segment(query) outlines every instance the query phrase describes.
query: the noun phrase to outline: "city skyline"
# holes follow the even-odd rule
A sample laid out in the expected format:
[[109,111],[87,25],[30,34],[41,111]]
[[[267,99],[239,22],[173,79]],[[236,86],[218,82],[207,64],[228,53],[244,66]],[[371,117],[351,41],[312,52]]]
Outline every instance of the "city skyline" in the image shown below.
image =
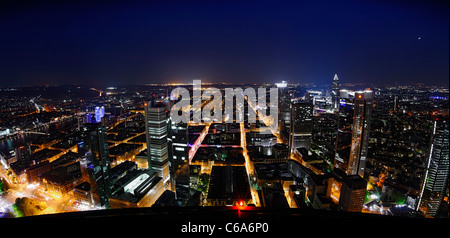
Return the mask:
[[[445,217],[448,210],[448,88],[430,87],[422,85],[376,87],[362,91],[343,88],[336,74],[327,86],[320,87],[292,84],[286,82],[233,85],[219,83],[215,84],[170,85],[94,88],[74,86],[57,87],[66,97],[37,96],[26,92],[42,93],[52,87],[4,89],[1,94],[0,141],[0,215],[14,217],[74,212],[138,208],[165,209],[162,207],[214,207],[251,210],[290,208],[295,212],[302,213],[307,210],[415,217]],[[216,96],[230,107],[218,120],[210,121],[211,103],[216,105]],[[175,116],[181,112],[189,118],[187,122],[177,122]],[[228,97],[228,93],[237,89],[242,92],[242,97]],[[258,100],[250,95],[253,88],[258,88]],[[266,112],[273,107],[279,110],[279,115]],[[79,98],[84,91],[92,92],[90,97]],[[201,120],[195,120],[197,112],[201,112]],[[238,119],[240,112],[244,112],[243,120]],[[188,105],[177,105],[184,99]],[[268,88],[279,95],[267,93]],[[176,94],[186,94],[178,99]]]
[[252,83],[263,81],[271,83],[283,81],[294,83],[329,83],[329,75],[339,74],[341,83],[415,83],[448,84],[448,69],[448,3],[429,1],[388,2],[382,1],[357,2],[349,1],[338,2],[328,1],[319,3],[292,1],[277,2],[267,1],[217,1],[213,2],[197,1],[182,2],[178,1],[164,2],[124,1],[83,3],[78,2],[58,3],[50,1],[44,4],[32,3],[2,3],[0,26],[5,33],[0,42],[0,86],[7,86],[80,84],[95,83],[112,86],[126,83],[139,84],[189,82],[196,77],[211,83],[227,82],[236,83],[244,81]]

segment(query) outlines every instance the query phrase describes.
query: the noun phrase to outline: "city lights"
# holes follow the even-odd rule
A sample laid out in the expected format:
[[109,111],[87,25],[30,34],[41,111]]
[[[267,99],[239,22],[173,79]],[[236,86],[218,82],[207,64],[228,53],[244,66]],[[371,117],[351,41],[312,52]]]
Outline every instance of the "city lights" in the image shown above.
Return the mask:
[[[0,213],[24,216],[107,209],[119,209],[123,207],[148,207],[162,203],[160,199],[173,192],[175,199],[172,206],[184,206],[190,203],[200,207],[227,207],[251,212],[254,207],[262,209],[276,205],[285,208],[320,209],[388,215],[420,216],[433,217],[439,213],[439,201],[448,202],[445,193],[430,193],[430,184],[421,181],[436,181],[433,186],[444,188],[439,182],[448,180],[448,170],[436,171],[447,166],[448,148],[444,146],[448,139],[448,114],[447,101],[416,92],[414,86],[403,89],[378,88],[361,90],[342,89],[338,79],[334,77],[334,90],[340,93],[323,97],[330,88],[324,87],[306,91],[310,96],[297,95],[297,86],[284,82],[276,87],[279,91],[278,108],[289,101],[289,110],[283,110],[277,119],[263,112],[273,100],[268,97],[264,105],[246,96],[242,102],[233,103],[233,108],[219,121],[179,123],[172,120],[173,111],[168,110],[178,99],[160,100],[157,92],[166,95],[169,89],[127,94],[140,96],[151,95],[152,99],[139,103],[138,108],[124,113],[126,108],[136,106],[132,100],[121,100],[120,110],[103,100],[114,100],[114,95],[104,95],[78,105],[62,114],[45,111],[24,116],[24,121],[46,115],[48,121],[40,127],[27,128],[25,124],[13,128],[21,128],[16,135],[10,133],[4,140],[13,142],[20,138],[21,130],[33,132],[24,137],[29,142],[0,153],[1,183]],[[238,113],[237,107],[246,112],[242,122],[232,115]],[[185,115],[193,116],[194,107],[186,107],[181,110]],[[208,105],[209,99],[199,101],[202,109]],[[224,93],[228,89],[210,83]],[[436,105],[428,109],[418,102]],[[253,112],[256,116],[255,121],[248,120]],[[49,137],[57,132],[59,127],[59,136]],[[139,92],[130,88],[128,92]],[[429,89],[430,94],[437,90]],[[399,163],[402,170],[396,169]],[[24,204],[16,203],[23,200]]]
[[[388,235],[387,225],[398,226],[398,231],[423,229],[424,233],[439,234],[432,228],[412,225],[427,218],[449,218],[449,123],[448,2],[424,1],[329,1],[266,1],[120,1],[75,1],[52,3],[0,3],[0,83],[0,225],[4,217],[16,222],[43,220],[19,217],[53,218],[66,224],[60,227],[46,221],[37,229],[20,224],[21,229],[43,234],[61,227],[83,236],[92,234],[85,229],[92,228],[103,233],[123,229],[142,230],[147,235],[179,238],[173,232],[198,233],[222,236],[265,232],[272,236],[310,234],[329,236],[322,233],[329,230],[333,236],[358,234],[355,229],[360,227],[375,234]],[[2,226],[4,234],[28,236],[6,225]],[[86,224],[66,222],[65,217],[89,218]],[[426,219],[430,224],[441,219]],[[107,220],[106,226],[96,221]]]

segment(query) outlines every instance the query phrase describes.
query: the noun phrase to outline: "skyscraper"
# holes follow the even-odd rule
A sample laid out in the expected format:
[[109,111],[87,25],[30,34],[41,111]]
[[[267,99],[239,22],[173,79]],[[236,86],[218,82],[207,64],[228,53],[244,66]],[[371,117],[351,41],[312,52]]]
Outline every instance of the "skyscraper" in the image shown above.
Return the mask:
[[368,143],[373,105],[374,94],[369,88],[364,91],[359,91],[355,92],[353,121],[352,136],[350,155],[347,170],[347,174],[350,175],[358,174],[363,178],[365,172]]
[[105,110],[104,106],[99,106],[95,107],[95,119],[97,123],[101,122],[101,120],[104,116],[105,114]]
[[433,130],[430,145],[429,153],[425,175],[421,190],[417,208],[427,215],[432,216],[436,216],[437,213],[440,206],[447,186],[448,186],[449,172],[449,123],[448,118],[445,119],[441,118],[436,118],[433,125]]
[[165,105],[161,103],[156,103],[152,101],[145,104],[145,117],[146,139],[147,147],[148,165],[149,169],[155,170],[158,174],[158,176],[162,178],[167,189],[170,185],[170,174],[169,170],[168,149],[168,142],[167,137],[168,133],[167,128],[167,114],[166,110]]
[[289,89],[286,81],[282,81],[282,83],[278,83],[276,84],[278,89],[279,100],[278,107],[279,110],[278,115],[279,115],[278,120],[278,125],[280,129],[280,135],[281,135],[287,139],[287,135],[290,129],[290,103],[291,101],[289,93]]
[[92,191],[94,194],[94,200],[101,206],[105,208],[110,208],[110,203],[109,199],[111,195],[111,189],[110,166],[109,154],[107,138],[106,128],[99,125],[99,123],[86,123],[83,127],[83,139],[85,143],[87,151],[86,156],[86,163]]
[[393,105],[393,112],[397,112],[399,108],[399,99],[398,95],[396,95],[394,96]]
[[324,153],[329,153],[329,158],[333,158],[336,148],[337,137],[338,127],[338,115],[334,113],[321,113],[314,116],[313,119],[313,134],[312,141],[316,144],[325,146],[324,149]]
[[348,160],[350,156],[350,150],[352,138],[352,127],[354,111],[353,106],[353,97],[348,90],[344,89],[340,91],[340,96],[342,103],[339,107],[337,122],[338,126],[336,141],[335,158],[334,167],[346,172],[348,165]]
[[181,122],[179,123],[171,123],[171,141],[172,139],[171,147],[172,153],[172,158],[168,158],[171,162],[171,173],[173,177],[172,180],[175,184],[176,196],[178,203],[181,205],[187,201],[189,197],[190,193],[190,177],[189,162],[188,129],[188,124]]
[[310,148],[311,144],[312,133],[313,127],[313,122],[312,118],[313,114],[313,105],[309,103],[291,103],[291,122],[289,144],[292,150],[301,147]]
[[332,108],[334,112],[335,112],[339,111],[340,99],[340,95],[339,91],[340,87],[339,80],[337,75],[336,73],[333,79],[332,90]]

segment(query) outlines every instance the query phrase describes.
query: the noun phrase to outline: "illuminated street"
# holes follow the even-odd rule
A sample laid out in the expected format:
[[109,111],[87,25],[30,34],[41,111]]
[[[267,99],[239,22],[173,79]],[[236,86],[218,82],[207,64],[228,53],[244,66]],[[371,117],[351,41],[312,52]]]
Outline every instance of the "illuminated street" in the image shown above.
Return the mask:
[[247,153],[246,135],[246,131],[247,132],[245,128],[244,123],[240,123],[241,142],[241,146],[243,149],[243,155],[245,159],[245,165],[248,178],[248,180],[250,183],[250,189],[253,201],[253,204],[258,207],[261,206],[257,192],[255,188],[255,186],[253,186],[254,180],[253,182],[254,175],[255,177],[253,164],[251,161]]

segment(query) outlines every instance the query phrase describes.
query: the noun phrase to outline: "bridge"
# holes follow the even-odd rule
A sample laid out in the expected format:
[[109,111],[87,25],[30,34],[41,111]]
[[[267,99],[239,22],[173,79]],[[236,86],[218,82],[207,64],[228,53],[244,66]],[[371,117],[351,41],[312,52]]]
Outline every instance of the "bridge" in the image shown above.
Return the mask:
[[0,135],[0,140],[6,139],[13,138],[20,135],[27,134],[32,134],[47,135],[51,135],[48,133],[36,131],[16,131],[7,135],[1,136]]
[[34,131],[25,131],[21,133],[28,134],[34,134],[47,135],[51,135],[49,133]]

